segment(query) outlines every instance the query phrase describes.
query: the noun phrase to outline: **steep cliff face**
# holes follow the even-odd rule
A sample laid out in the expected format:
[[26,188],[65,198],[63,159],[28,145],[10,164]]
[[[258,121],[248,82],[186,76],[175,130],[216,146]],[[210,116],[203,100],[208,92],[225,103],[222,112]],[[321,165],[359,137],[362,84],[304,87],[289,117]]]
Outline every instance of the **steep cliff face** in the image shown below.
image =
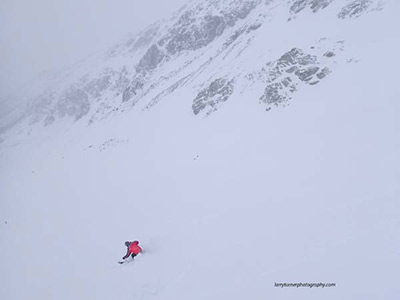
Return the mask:
[[[194,115],[209,115],[228,103],[231,96],[239,91],[243,94],[248,86],[258,89],[258,97],[252,96],[251,101],[259,101],[260,107],[268,110],[272,107],[288,105],[299,90],[311,88],[327,78],[343,63],[357,61],[350,50],[346,50],[347,44],[355,44],[356,35],[348,34],[359,18],[366,14],[372,19],[376,13],[385,8],[385,2],[374,0],[289,0],[285,1],[271,0],[266,1],[207,0],[193,2],[179,11],[168,21],[156,23],[135,36],[120,43],[102,55],[70,70],[46,88],[30,94],[29,106],[22,112],[17,124],[30,124],[29,126],[50,126],[62,118],[92,124],[97,121],[135,109],[148,109],[182,90],[190,91],[191,97],[181,102],[191,108]],[[16,124],[14,119],[8,126],[3,125],[3,129]]]

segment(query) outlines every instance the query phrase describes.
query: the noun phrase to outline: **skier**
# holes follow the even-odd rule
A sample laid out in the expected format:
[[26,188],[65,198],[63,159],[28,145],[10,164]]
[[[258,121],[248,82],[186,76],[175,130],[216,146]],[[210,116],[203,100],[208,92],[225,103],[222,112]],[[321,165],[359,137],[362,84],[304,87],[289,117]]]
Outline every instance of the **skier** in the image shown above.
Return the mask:
[[127,251],[126,255],[122,258],[123,260],[127,259],[131,254],[132,258],[133,260],[135,256],[142,252],[142,248],[138,245],[139,243],[138,241],[134,241],[132,242],[126,241],[125,244],[126,248],[127,246]]

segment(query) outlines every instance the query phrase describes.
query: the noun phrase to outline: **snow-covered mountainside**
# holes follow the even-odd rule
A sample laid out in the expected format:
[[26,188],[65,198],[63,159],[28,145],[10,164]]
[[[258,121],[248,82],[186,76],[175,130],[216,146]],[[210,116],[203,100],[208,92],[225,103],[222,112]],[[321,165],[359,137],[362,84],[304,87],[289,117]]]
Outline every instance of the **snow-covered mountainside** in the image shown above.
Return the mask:
[[[399,86],[397,81],[400,64],[397,58],[400,41],[399,0],[194,0],[167,20],[160,21],[102,54],[80,63],[18,94],[29,102],[29,106],[0,113],[0,234],[2,253],[0,260],[0,299],[316,299],[333,300],[396,299],[400,293],[398,282],[400,266],[400,161]],[[116,264],[126,252],[124,241],[138,239],[146,251],[129,264]],[[279,288],[276,283],[336,283],[334,288]]]
[[[107,117],[135,109],[146,110],[169,98],[173,98],[183,89],[191,92],[183,102],[191,107],[194,114],[210,114],[222,106],[235,94],[245,95],[251,88],[257,91],[257,96],[250,100],[262,103],[259,107],[269,109],[274,106],[289,104],[298,91],[320,83],[331,73],[346,63],[356,63],[358,59],[354,43],[357,36],[353,36],[359,23],[358,18],[373,18],[386,6],[384,1],[360,0],[347,1],[339,0],[264,1],[258,0],[212,0],[206,1],[196,1],[180,10],[169,20],[154,24],[139,34],[119,44],[105,53],[70,69],[47,83],[47,88],[28,90],[24,96],[29,98],[29,107],[18,116],[24,120],[22,127],[38,124],[48,126],[64,118],[89,124]],[[10,120],[3,125],[3,129],[15,124]]]

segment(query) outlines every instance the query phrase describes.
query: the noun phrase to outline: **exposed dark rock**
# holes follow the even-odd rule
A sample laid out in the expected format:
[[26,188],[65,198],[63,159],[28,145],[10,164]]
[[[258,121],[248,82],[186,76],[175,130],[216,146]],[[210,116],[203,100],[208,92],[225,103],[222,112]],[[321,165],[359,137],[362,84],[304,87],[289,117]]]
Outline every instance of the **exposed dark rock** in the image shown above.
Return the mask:
[[307,54],[304,53],[303,50],[297,48],[293,48],[293,49],[283,55],[282,56],[279,60],[279,64],[283,66],[287,66],[297,64],[303,65],[307,65],[315,63],[317,58],[313,55]]
[[[222,34],[226,27],[226,24],[223,17],[219,16],[207,15],[201,21],[201,26],[191,25],[185,23],[186,19],[182,19],[182,25],[172,31],[172,35],[166,47],[166,49],[171,56],[179,52],[186,50],[195,50],[205,46],[212,42],[214,39]],[[189,19],[189,24],[194,23],[195,19]]]
[[312,85],[316,84],[329,73],[329,69],[324,67],[321,71],[317,57],[317,56],[305,53],[302,49],[294,48],[284,54],[277,60],[267,64],[268,70],[266,79],[267,85],[262,96],[260,98],[261,101],[269,105],[273,104],[276,105],[282,104],[291,99],[291,94],[297,90],[297,86],[301,83]]
[[143,88],[144,84],[145,83],[137,78],[135,78],[127,88],[123,91],[122,98],[122,102],[125,102],[130,100],[135,95],[136,95],[138,90]]
[[[278,82],[274,82],[270,84],[268,84],[260,100],[268,104],[273,104],[277,105],[290,99],[290,96],[288,92],[292,93],[292,92],[296,91],[296,87],[291,78],[287,77],[282,80],[283,81]],[[289,88],[287,92],[285,88]]]
[[330,3],[334,1],[335,0],[312,0],[314,1],[309,1],[310,3],[310,7],[311,9],[314,13],[318,11],[327,7]]
[[124,67],[120,73],[119,72],[118,78],[116,78],[115,82],[112,87],[112,90],[117,91],[117,96],[124,91],[129,84],[128,73],[125,67]]
[[137,71],[150,71],[156,68],[161,61],[162,61],[165,56],[163,52],[156,46],[158,45],[153,44],[147,51],[146,53],[139,62],[138,66],[137,67]]
[[238,19],[242,19],[246,18],[249,13],[257,6],[258,2],[259,1],[244,1],[244,3],[240,6],[236,8],[235,8],[229,12],[224,14],[224,17],[228,26],[230,27],[235,25]]
[[324,53],[324,56],[330,58],[335,56],[335,53],[331,51],[328,51]]
[[220,78],[215,80],[206,88],[199,92],[197,96],[193,102],[192,108],[195,115],[199,114],[201,111],[208,107],[210,107],[209,113],[216,110],[217,106],[219,103],[227,101],[232,93],[234,88],[233,84],[234,80],[229,81],[222,78]]
[[245,31],[248,33],[252,31],[256,30],[261,27],[262,24],[261,23],[257,23],[255,24],[254,24],[248,27],[249,28]]
[[97,98],[102,96],[102,92],[109,88],[111,84],[111,74],[106,74],[102,76],[91,81],[83,87],[83,90],[89,95],[94,98]]
[[298,0],[294,2],[290,8],[290,11],[295,14],[299,12],[305,8],[307,4],[307,0]]
[[291,67],[285,71],[288,73],[292,73],[298,70],[298,67],[296,66],[292,66],[294,67]]
[[362,15],[369,7],[372,3],[372,1],[370,0],[356,0],[349,3],[344,7],[342,9],[338,15],[338,18],[342,19],[351,18],[356,18]]
[[77,120],[81,118],[87,114],[90,110],[90,104],[88,95],[81,89],[72,85],[64,94],[58,102],[56,106],[59,117],[72,116]]
[[182,15],[170,31],[168,35],[163,38],[159,41],[159,45],[163,45],[166,44],[166,49],[169,55],[173,55],[182,51],[190,50],[191,51],[196,50],[209,44],[224,32],[226,28],[234,26],[239,19],[244,19],[257,5],[260,1],[245,1],[238,6],[234,6],[230,11],[222,12],[222,15],[207,14],[200,19],[196,17],[196,11],[188,11]]
[[225,43],[225,46],[227,46],[231,44],[240,36],[244,33],[250,33],[250,32],[258,29],[262,24],[258,23],[257,23],[247,27],[245,26],[244,26],[235,31],[227,40]]
[[236,30],[233,35],[231,35],[225,43],[225,46],[229,46],[231,44],[242,34],[246,31],[246,28],[241,28],[237,30]]
[[298,13],[307,7],[311,7],[310,8],[314,13],[318,11],[327,7],[333,0],[295,0],[290,8],[290,10],[292,14],[296,14]]
[[318,73],[316,75],[318,79],[322,79],[327,76],[330,72],[330,70],[326,67],[324,68]]
[[313,75],[317,73],[319,71],[319,67],[313,67],[315,66],[303,69],[300,69],[295,72],[295,75],[302,81],[307,81],[311,80]]

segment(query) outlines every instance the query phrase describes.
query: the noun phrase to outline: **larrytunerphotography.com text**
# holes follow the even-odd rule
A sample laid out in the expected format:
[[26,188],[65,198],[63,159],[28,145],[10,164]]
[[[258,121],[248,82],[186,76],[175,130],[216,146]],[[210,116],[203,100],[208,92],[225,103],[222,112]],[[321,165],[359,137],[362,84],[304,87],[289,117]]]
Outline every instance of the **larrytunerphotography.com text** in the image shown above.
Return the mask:
[[274,286],[278,288],[325,288],[336,287],[336,283],[306,283],[301,282],[293,283],[279,283],[275,282]]

